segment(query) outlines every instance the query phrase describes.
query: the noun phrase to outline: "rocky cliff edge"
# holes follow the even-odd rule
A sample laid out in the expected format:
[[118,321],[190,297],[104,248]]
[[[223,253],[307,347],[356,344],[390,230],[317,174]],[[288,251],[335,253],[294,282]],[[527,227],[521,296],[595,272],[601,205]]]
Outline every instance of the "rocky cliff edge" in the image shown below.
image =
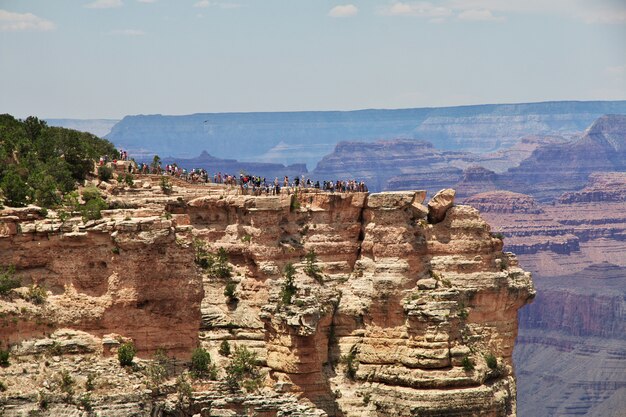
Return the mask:
[[[511,357],[517,330],[517,311],[535,295],[530,274],[520,269],[514,255],[502,252],[502,242],[472,206],[453,205],[454,192],[446,189],[425,207],[425,191],[335,194],[301,191],[293,195],[254,197],[218,185],[196,186],[174,181],[173,191],[164,193],[156,176],[136,179],[133,187],[103,183],[99,184],[110,208],[100,220],[84,222],[77,216],[61,220],[58,212],[45,213],[34,207],[0,210],[0,265],[14,265],[21,287],[8,291],[0,301],[0,341],[10,351],[9,365],[0,369],[1,394],[0,407],[5,416],[34,415],[91,415],[310,416],[516,416],[515,381]],[[223,350],[225,343],[232,347],[244,346],[257,355],[261,378],[261,386],[248,391],[229,387],[223,377],[232,360]],[[186,367],[193,349],[200,346],[208,350],[217,369],[212,379],[192,379],[190,396],[182,397],[176,375]],[[172,369],[156,388],[150,372],[156,350],[170,359]],[[132,339],[138,351],[133,367],[122,368],[114,355],[121,343]],[[225,252],[227,273],[219,274],[198,262],[199,252],[210,257]],[[72,378],[71,394],[67,392],[63,374]],[[44,290],[44,297],[32,297],[33,289]],[[290,275],[283,272],[290,263],[295,268]]]

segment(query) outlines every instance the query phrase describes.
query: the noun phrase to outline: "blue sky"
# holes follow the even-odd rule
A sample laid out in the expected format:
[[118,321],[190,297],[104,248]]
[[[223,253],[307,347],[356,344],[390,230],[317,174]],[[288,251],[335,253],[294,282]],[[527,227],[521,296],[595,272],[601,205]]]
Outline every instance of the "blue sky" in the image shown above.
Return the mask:
[[342,1],[314,0],[0,0],[0,112],[23,117],[33,114],[43,118],[120,118],[128,114],[185,114],[201,112],[327,110],[415,107],[575,99],[580,100],[626,99],[626,0],[444,0],[418,1],[354,0]]

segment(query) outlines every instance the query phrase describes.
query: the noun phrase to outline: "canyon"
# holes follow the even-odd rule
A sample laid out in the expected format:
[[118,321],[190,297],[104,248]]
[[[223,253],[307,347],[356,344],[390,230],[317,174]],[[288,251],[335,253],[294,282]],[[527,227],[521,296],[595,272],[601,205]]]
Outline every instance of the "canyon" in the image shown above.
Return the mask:
[[[370,191],[424,189],[430,196],[449,186],[457,190],[456,199],[477,208],[497,233],[504,235],[504,250],[516,253],[523,268],[532,272],[539,293],[534,302],[520,310],[520,332],[513,355],[518,377],[518,415],[573,416],[620,416],[623,409],[625,356],[626,347],[623,336],[626,238],[624,214],[626,210],[624,170],[625,166],[626,120],[624,115],[595,115],[592,119],[577,113],[570,117],[577,122],[564,129],[557,123],[544,126],[530,124],[531,118],[518,118],[518,126],[529,123],[507,147],[487,153],[455,148],[427,137],[417,140],[407,134],[392,134],[389,141],[373,136],[370,141],[352,140],[338,143],[333,151],[322,158],[310,175],[322,179],[341,179],[354,178],[367,181]],[[482,117],[471,119],[447,119],[444,131],[451,132],[457,121],[459,132],[470,130]],[[500,129],[495,121],[490,128]],[[615,113],[625,112],[614,107]]]
[[626,408],[626,381],[624,363],[626,356],[626,330],[624,323],[626,276],[626,173],[592,173],[586,187],[579,191],[564,194],[552,204],[540,204],[530,195],[501,191],[485,192],[465,199],[465,203],[477,208],[497,232],[504,234],[505,248],[517,252],[521,264],[531,272],[538,292],[534,303],[520,311],[520,330],[514,356],[518,372],[518,402],[520,415],[546,415],[573,416],[577,415],[620,416]]
[[556,135],[568,138],[581,132],[603,114],[626,114],[626,101],[562,101],[557,102],[482,105],[434,108],[398,109],[394,110],[374,109],[345,111],[238,113],[202,113],[178,116],[162,115],[128,115],[114,125],[105,137],[137,158],[147,159],[158,153],[161,157],[192,158],[205,151],[218,158],[285,164],[305,163],[310,170],[341,141],[360,142],[373,142],[395,138],[425,140],[442,150],[484,153],[507,149],[518,143],[520,138],[529,135]]
[[[171,177],[171,187],[163,187],[159,176],[137,176],[133,184],[93,181],[108,202],[101,219],[87,220],[32,206],[0,210],[0,265],[14,265],[21,286],[2,296],[0,338],[10,353],[8,366],[0,368],[0,375],[5,391],[0,394],[0,409],[5,416],[38,415],[92,415],[309,416],[516,416],[516,386],[512,356],[517,330],[517,311],[536,295],[529,274],[520,268],[514,255],[503,251],[503,243],[472,206],[454,204],[454,190],[444,190],[425,204],[426,191],[333,194],[308,190],[273,196],[240,195],[239,189],[213,184],[193,185]],[[216,367],[216,379],[191,379],[191,394],[182,395],[172,375],[157,390],[147,378],[156,354],[165,355],[178,373],[186,367],[194,347],[207,348]],[[256,354],[262,382],[257,389],[232,389],[223,378],[232,360],[221,348],[225,342]],[[121,344],[133,340],[138,352],[132,367],[121,367],[114,356]],[[37,287],[47,294],[37,302],[28,294]],[[210,267],[223,255],[222,273],[216,275]],[[288,276],[292,277],[293,292],[285,299]],[[74,385],[71,394],[67,390],[67,374]]]
[[623,338],[625,282],[626,224],[625,174],[626,168],[626,115],[606,115],[597,119],[583,132],[568,139],[556,135],[523,137],[514,147],[489,154],[443,151],[426,142],[418,143],[402,140],[381,141],[377,143],[339,143],[335,151],[320,162],[313,174],[372,179],[371,189],[400,190],[415,187],[426,188],[431,195],[442,188],[454,187],[461,201],[478,209],[498,233],[504,234],[505,249],[516,253],[522,266],[533,273],[538,293],[536,301],[520,311],[520,332],[514,357],[519,373],[519,415],[566,416],[618,416],[626,408],[622,402],[623,394],[626,345]]

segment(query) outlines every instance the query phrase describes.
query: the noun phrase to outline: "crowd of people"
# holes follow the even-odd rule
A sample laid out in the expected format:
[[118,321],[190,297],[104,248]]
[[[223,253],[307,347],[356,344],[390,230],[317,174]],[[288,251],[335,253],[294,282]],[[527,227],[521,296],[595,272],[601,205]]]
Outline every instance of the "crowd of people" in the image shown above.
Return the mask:
[[[218,172],[211,176],[205,169],[199,168],[188,170],[175,164],[166,164],[163,168],[160,163],[142,163],[136,164],[133,160],[128,158],[128,153],[120,149],[120,161],[133,161],[127,168],[129,173],[163,175],[179,178],[193,184],[206,184],[210,183],[221,184],[231,187],[239,187],[241,194],[260,195],[277,195],[283,192],[290,194],[301,189],[310,189],[331,192],[339,192],[343,193],[352,192],[367,192],[368,188],[364,181],[352,180],[320,181],[307,178],[303,175],[292,178],[286,176],[281,180],[276,176],[273,181],[260,176],[249,175],[242,172],[238,177],[227,173]],[[110,159],[104,155],[100,160],[100,165],[106,164]],[[113,160],[114,165],[117,160]]]

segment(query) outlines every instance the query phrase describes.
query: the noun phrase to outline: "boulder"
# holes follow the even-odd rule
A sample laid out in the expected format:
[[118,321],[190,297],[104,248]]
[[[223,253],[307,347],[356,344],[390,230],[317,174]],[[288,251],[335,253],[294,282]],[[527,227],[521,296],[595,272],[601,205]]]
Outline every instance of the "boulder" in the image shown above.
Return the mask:
[[433,224],[439,223],[444,220],[447,210],[454,205],[455,190],[451,189],[445,189],[440,191],[429,201],[428,206],[428,221]]

